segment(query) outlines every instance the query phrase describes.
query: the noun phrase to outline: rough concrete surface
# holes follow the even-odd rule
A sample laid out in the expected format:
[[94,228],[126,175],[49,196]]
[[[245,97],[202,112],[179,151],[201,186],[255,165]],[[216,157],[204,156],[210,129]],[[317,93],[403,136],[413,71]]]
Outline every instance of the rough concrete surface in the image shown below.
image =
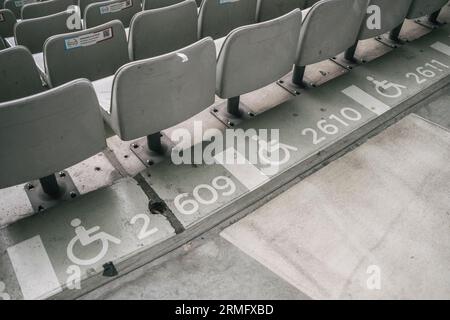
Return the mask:
[[204,299],[307,299],[306,296],[251,258],[216,235],[212,239],[200,240],[198,245],[187,245],[177,250],[164,262],[158,265],[149,265],[139,269],[85,296],[81,299],[185,299],[189,300]]
[[315,299],[364,299],[368,298],[389,299],[450,298],[450,171],[450,133],[414,115],[410,115],[372,140],[308,178],[223,232],[222,236],[303,292]]

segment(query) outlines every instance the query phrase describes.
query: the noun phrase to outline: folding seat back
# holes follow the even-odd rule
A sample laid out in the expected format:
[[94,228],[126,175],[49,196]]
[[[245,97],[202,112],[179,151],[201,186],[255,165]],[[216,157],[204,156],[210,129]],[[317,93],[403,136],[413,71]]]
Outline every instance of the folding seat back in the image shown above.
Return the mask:
[[127,141],[146,136],[152,135],[182,122],[202,111],[214,103],[215,97],[216,56],[214,41],[210,38],[205,38],[195,43],[177,51],[160,56],[130,63],[120,69],[116,74],[113,84],[111,115],[110,123],[114,131],[119,135],[121,139]]
[[79,9],[80,7],[81,16],[84,16],[84,14],[86,7],[90,4],[99,2],[103,2],[105,0],[78,0],[78,2],[77,2]]
[[210,36],[214,39],[217,39],[225,36],[234,29],[243,26],[252,24],[256,22],[256,16],[257,0],[241,0],[237,1],[233,0],[204,0],[200,8],[199,17],[199,38]]
[[17,46],[12,48],[8,48],[0,51],[0,102],[12,100],[28,96],[44,91],[39,71],[29,50],[22,46]]
[[322,0],[314,5],[309,11],[304,20],[302,29],[300,35],[298,54],[296,66],[304,66],[316,63],[332,57],[344,51],[350,47],[356,42],[360,27],[365,16],[368,4],[368,0]]
[[22,7],[28,4],[30,4],[38,2],[38,0],[6,0],[4,4],[4,8],[12,11],[17,19],[21,19],[21,13]]
[[89,4],[86,8],[84,12],[84,20],[85,28],[91,28],[105,23],[113,20],[117,20],[121,21],[125,28],[128,28],[133,17],[138,12],[142,11],[141,2],[140,0],[114,0],[112,1],[106,1]]
[[2,50],[6,48],[6,45],[4,40],[0,35],[0,50]]
[[184,1],[185,0],[143,0],[143,9],[145,10],[149,10],[156,9],[177,4]]
[[231,32],[226,39],[218,58],[217,67],[217,95],[222,98],[229,98],[236,97],[263,87],[277,80],[288,73],[292,69],[296,56],[296,51],[301,27],[302,15],[301,10],[297,9],[276,19],[265,22],[239,28]]
[[407,16],[408,19],[414,19],[433,14],[434,13],[440,11],[448,2],[448,0],[413,0],[413,1]]
[[[412,0],[371,0],[369,4],[369,9],[365,19],[363,21],[358,38],[360,40],[372,38],[383,34],[392,30],[402,24],[405,19],[412,2]],[[374,26],[368,21],[376,11],[372,10],[373,6],[377,6],[380,10],[380,26]],[[376,7],[374,10],[378,10]]]
[[67,34],[51,36],[44,44],[44,60],[46,69],[46,73],[52,86],[56,86],[78,78],[86,78],[92,81],[97,80],[112,75],[117,71],[119,67],[129,62],[126,35],[124,27],[120,21],[113,21],[93,28]]
[[302,9],[306,8],[306,0],[258,0],[257,9],[257,21],[260,22],[270,20],[281,16],[288,13],[297,8]]
[[17,23],[15,30],[16,43],[26,47],[33,53],[43,52],[43,47],[46,40],[53,35],[71,32],[67,24],[68,19],[71,17],[72,13],[68,12],[62,12],[51,15],[37,18],[23,20]]
[[140,12],[133,18],[130,29],[129,44],[130,57],[134,60],[148,58],[167,53],[187,46],[197,41],[197,7],[194,0],[186,0],[181,3],[170,6],[157,9]]
[[11,10],[7,9],[1,9],[0,12],[0,36],[5,38],[14,36],[14,27],[16,23],[16,18],[14,14]]
[[0,104],[0,168],[0,189],[20,184],[51,175],[86,159],[102,151],[106,146],[104,128],[95,91],[87,80],[80,79],[60,87],[28,97],[6,102]]
[[28,19],[40,17],[50,15],[61,12],[66,11],[69,7],[74,5],[74,0],[47,0],[49,1],[39,2],[23,5],[21,12],[22,19]]

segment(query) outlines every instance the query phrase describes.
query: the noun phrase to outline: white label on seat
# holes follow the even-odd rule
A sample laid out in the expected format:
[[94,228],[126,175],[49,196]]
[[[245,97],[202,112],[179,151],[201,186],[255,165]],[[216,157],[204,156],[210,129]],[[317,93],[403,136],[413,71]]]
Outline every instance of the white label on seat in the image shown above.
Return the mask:
[[353,85],[341,91],[346,95],[367,109],[373,112],[378,115],[381,115],[391,109],[389,106],[364,91],[358,87]]
[[249,190],[251,191],[270,180],[267,176],[251,163],[241,154],[233,148],[230,148],[215,156],[215,159],[228,171],[241,183]]
[[130,7],[133,5],[132,0],[126,0],[126,1],[115,3],[109,5],[103,6],[100,7],[100,14],[106,14],[118,12]]
[[97,44],[97,43],[113,38],[113,32],[112,28],[107,28],[107,29],[97,32],[84,35],[77,37],[65,39],[65,50],[69,50],[81,47],[85,47]]
[[5,19],[2,13],[0,13],[0,22],[4,22],[5,20]]
[[440,52],[449,56],[450,56],[450,46],[447,45],[441,42],[437,42],[432,45],[431,44],[431,49],[432,48]]
[[7,249],[8,254],[22,292],[25,300],[43,299],[61,291],[61,286],[49,258],[40,236],[39,235],[34,237],[13,246]]
[[20,1],[15,1],[14,3],[17,8],[24,6],[24,5],[32,3],[37,2],[37,0],[18,0]]

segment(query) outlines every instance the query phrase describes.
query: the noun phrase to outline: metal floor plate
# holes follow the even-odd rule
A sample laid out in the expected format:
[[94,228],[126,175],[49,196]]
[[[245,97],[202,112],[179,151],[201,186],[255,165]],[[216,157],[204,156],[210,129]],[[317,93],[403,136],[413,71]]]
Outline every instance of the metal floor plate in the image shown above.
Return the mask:
[[[136,268],[177,247],[217,225],[230,219],[254,206],[260,205],[294,180],[323,165],[374,132],[380,131],[390,122],[402,117],[421,101],[450,83],[450,27],[446,26],[391,52],[317,88],[306,90],[300,95],[238,126],[234,130],[253,129],[259,135],[263,130],[280,129],[276,143],[283,155],[276,166],[268,162],[254,163],[236,148],[226,148],[224,154],[243,161],[241,166],[227,163],[211,165],[175,165],[168,159],[145,170],[142,174],[149,186],[141,182],[140,186],[132,179],[121,180],[108,187],[90,193],[46,212],[17,222],[0,231],[0,282],[5,283],[5,291],[12,299],[59,298],[74,298],[112,279],[102,275],[105,263],[112,262],[119,274]],[[166,204],[174,215],[150,215],[148,208],[149,199],[143,189],[153,189]],[[258,137],[259,146],[271,147],[274,137]],[[173,227],[178,222],[185,228],[175,234]],[[74,287],[81,278],[80,289],[71,290],[66,286]],[[130,151],[121,148],[124,159]],[[112,139],[109,146],[118,145]],[[77,174],[71,174],[77,184]],[[82,194],[85,189],[77,185]],[[43,277],[35,277],[38,272]]]

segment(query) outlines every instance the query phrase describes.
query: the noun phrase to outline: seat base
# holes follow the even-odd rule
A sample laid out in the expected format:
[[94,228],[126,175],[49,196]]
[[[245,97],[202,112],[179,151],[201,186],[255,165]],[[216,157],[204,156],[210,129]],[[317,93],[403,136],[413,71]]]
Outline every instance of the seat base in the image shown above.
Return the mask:
[[30,182],[26,184],[24,188],[33,210],[36,213],[41,212],[50,208],[54,207],[58,205],[62,202],[71,200],[81,195],[75,184],[67,171],[62,171],[56,175],[57,182],[61,189],[62,194],[57,198],[53,198],[46,194],[43,190],[43,188],[39,180],[35,180]]
[[445,23],[429,21],[431,20],[427,17],[421,17],[423,18],[416,19],[415,22],[420,25],[433,30],[445,25]]
[[400,39],[396,40],[393,40],[389,38],[388,34],[386,34],[376,37],[375,38],[377,41],[391,48],[395,49],[400,47],[406,43],[407,42],[409,41]]
[[161,138],[162,141],[163,153],[159,153],[149,149],[147,142],[147,138],[145,137],[135,141],[130,145],[130,149],[143,164],[147,167],[149,167],[161,162],[164,161],[166,156],[169,155],[173,147],[173,143],[167,137],[163,135]]
[[366,60],[356,57],[355,56],[353,61],[347,60],[344,55],[345,54],[341,54],[337,56],[332,58],[331,61],[348,70],[352,70],[353,69],[360,64],[363,64],[367,62]]
[[[373,38],[361,41],[359,41],[358,50],[354,50],[352,61],[345,58],[346,53],[342,53],[331,59],[331,61],[348,70],[351,70],[360,65],[363,65],[381,57],[395,49],[393,40],[389,39],[389,35],[387,33],[378,39]],[[401,46],[400,41],[397,46],[397,48]],[[359,50],[361,48],[362,46],[362,50]]]
[[329,62],[332,60],[327,60],[317,64],[316,63],[314,70],[320,70],[315,74],[311,74],[305,73],[303,80],[303,86],[298,86],[292,82],[293,72],[291,72],[279,80],[277,84],[292,94],[296,96],[301,94],[305,89],[318,87],[334,78],[335,78],[350,71],[348,70],[350,69],[344,68],[335,62]]
[[238,125],[242,122],[249,119],[253,118],[258,114],[252,110],[248,106],[241,102],[239,102],[239,109],[241,113],[241,118],[231,114],[227,111],[227,100],[217,105],[213,106],[210,110],[211,114],[228,127],[232,128]]

